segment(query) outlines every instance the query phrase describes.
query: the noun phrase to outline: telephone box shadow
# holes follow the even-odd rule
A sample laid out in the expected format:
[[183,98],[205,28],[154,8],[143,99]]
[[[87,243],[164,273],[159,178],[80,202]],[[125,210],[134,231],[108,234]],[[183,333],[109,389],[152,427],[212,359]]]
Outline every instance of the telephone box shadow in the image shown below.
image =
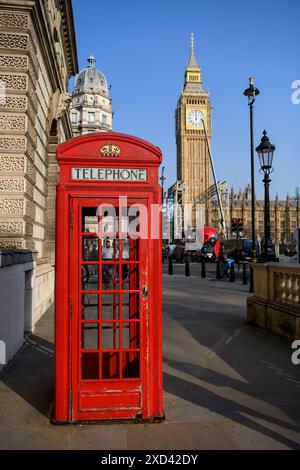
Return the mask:
[[[249,406],[239,403],[233,399],[223,397],[206,388],[182,378],[168,373],[164,373],[164,390],[174,396],[188,401],[197,406],[204,408],[229,420],[245,427],[252,431],[260,433],[264,436],[284,445],[291,449],[300,449],[300,442],[297,442],[283,435],[276,429],[270,429],[270,424],[273,423],[295,432],[299,432],[299,426],[286,423],[261,412],[253,410]],[[262,424],[258,419],[264,420],[267,424]]]
[[27,340],[25,344],[21,350],[4,371],[1,376],[1,381],[33,407],[47,417],[49,417],[50,409],[54,399],[54,344],[38,336],[32,335]]

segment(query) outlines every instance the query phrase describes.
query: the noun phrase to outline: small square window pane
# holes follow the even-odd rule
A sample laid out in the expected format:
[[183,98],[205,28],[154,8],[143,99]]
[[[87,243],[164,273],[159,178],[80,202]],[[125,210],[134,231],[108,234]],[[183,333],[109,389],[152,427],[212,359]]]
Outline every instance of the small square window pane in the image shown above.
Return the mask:
[[119,295],[115,293],[113,294],[106,294],[106,293],[102,295],[102,315],[101,319],[104,320],[115,320],[119,318]]
[[98,349],[98,336],[99,338],[98,329],[98,324],[95,324],[87,323],[82,325],[82,349],[88,349],[92,350],[94,349]]
[[102,349],[118,349],[119,347],[119,324],[117,323],[103,323],[102,326]]
[[104,263],[102,266],[102,290],[118,290],[119,288],[119,265],[117,264],[112,264]]
[[119,226],[118,209],[114,207],[110,206],[101,205],[98,209],[99,223],[99,230],[104,237],[106,233],[109,238],[110,234],[114,234],[118,232]]
[[87,380],[98,379],[99,377],[99,354],[97,353],[83,353],[82,356],[82,380]]
[[126,238],[122,238],[121,243],[122,241],[122,260],[138,261],[139,258],[138,253],[139,245],[139,241],[138,239]]
[[81,271],[82,279],[82,289],[85,290],[98,290],[98,265],[82,265],[81,267],[82,273]]
[[98,233],[98,225],[97,207],[85,207],[83,208],[82,209],[82,232],[87,233],[91,232],[92,233]]
[[126,293],[122,294],[122,318],[125,319],[129,319],[129,293]]
[[122,348],[125,349],[138,349],[139,347],[139,323],[135,322],[130,322],[132,323],[122,323]]
[[120,377],[120,372],[119,374],[120,369],[119,362],[119,353],[115,352],[109,353],[111,352],[106,352],[102,353],[102,378],[105,379],[116,379]]
[[119,258],[119,240],[117,239],[110,238],[106,237],[108,238],[103,239],[102,252],[102,259],[104,260],[111,261],[118,260]]
[[83,241],[82,246],[83,251],[82,256],[84,261],[94,260],[98,260],[98,241],[99,241],[97,237],[83,237]]
[[139,352],[134,351],[131,351],[127,352],[123,352],[122,355],[122,374],[123,378],[138,378],[140,375],[140,356]]
[[83,294],[82,297],[82,319],[87,320],[98,320],[98,295],[92,294]]
[[126,320],[127,319],[138,319],[139,317],[139,299],[138,294],[132,293],[133,294],[125,293],[123,294],[122,295],[122,319]]
[[122,263],[122,290],[139,290],[139,265],[137,264],[130,264]]

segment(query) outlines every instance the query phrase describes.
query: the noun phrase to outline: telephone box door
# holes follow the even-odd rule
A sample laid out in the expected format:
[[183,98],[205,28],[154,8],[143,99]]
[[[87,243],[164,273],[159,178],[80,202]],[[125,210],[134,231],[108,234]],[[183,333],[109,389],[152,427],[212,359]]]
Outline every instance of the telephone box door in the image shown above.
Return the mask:
[[143,200],[128,199],[125,206],[120,205],[119,199],[71,198],[72,223],[70,237],[70,278],[71,326],[70,330],[71,384],[70,416],[71,421],[112,419],[129,419],[142,414],[143,406],[147,401],[146,373],[147,369],[148,293],[148,268],[147,263],[148,239],[140,236],[139,231],[142,223],[139,218],[142,211],[136,210],[135,216],[128,217],[127,206],[133,206],[138,209],[147,206],[147,199]]

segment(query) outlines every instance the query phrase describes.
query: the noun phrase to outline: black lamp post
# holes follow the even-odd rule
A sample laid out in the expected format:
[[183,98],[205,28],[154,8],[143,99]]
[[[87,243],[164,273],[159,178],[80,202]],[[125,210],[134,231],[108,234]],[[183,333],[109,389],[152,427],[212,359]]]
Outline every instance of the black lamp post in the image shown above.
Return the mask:
[[266,262],[269,261],[275,261],[277,260],[271,240],[270,227],[270,208],[269,191],[270,181],[271,183],[270,175],[274,170],[272,166],[273,157],[275,149],[275,145],[271,144],[267,135],[267,132],[264,130],[260,145],[256,149],[259,158],[260,166],[261,167],[260,171],[264,173],[264,180],[263,178],[265,192],[264,207],[264,242],[262,254],[262,261]]
[[166,179],[166,177],[164,175],[165,167],[162,167],[162,173],[160,178],[161,182],[162,190],[162,203],[164,203],[164,195],[165,197],[164,190],[164,182]]
[[[253,108],[256,96],[260,95],[260,91],[254,86],[254,79],[250,77],[249,80],[249,87],[244,91],[244,95],[248,97],[248,104],[250,111],[250,134],[251,156],[251,209],[252,243],[251,258],[253,262],[256,258],[256,248],[255,213],[255,190],[254,167],[254,136],[253,113]],[[253,292],[253,271],[250,267],[250,292]]]

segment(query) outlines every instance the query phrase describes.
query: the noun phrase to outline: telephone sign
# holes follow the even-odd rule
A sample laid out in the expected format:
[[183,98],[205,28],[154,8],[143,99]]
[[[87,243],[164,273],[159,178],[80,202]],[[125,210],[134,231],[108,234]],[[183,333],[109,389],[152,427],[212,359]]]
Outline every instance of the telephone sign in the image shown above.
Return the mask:
[[72,180],[82,180],[115,181],[147,181],[147,169],[125,168],[122,169],[118,168],[72,168]]

